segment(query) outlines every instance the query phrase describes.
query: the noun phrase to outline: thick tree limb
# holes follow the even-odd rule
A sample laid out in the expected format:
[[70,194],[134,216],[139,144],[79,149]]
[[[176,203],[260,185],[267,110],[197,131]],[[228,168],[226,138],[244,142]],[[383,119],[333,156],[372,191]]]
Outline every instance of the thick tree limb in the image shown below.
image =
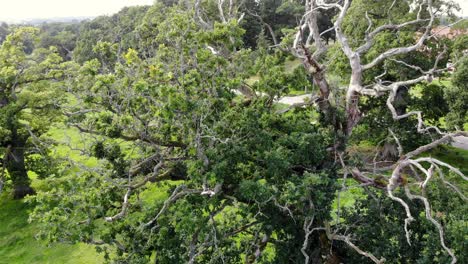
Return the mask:
[[[186,144],[176,141],[163,141],[155,138],[151,138],[147,136],[143,135],[139,136],[135,136],[125,135],[122,134],[117,137],[124,140],[129,141],[138,141],[138,140],[142,141],[146,143],[162,146],[167,147],[174,147],[185,148]],[[71,124],[71,126],[76,127],[80,132],[97,135],[102,135],[102,132],[97,131],[85,128],[78,124]]]
[[[427,4],[427,9],[429,13],[430,18],[423,34],[415,44],[410,46],[405,47],[393,48],[382,53],[369,63],[362,66],[363,70],[371,69],[381,62],[386,59],[400,54],[404,54],[409,53],[418,49],[423,45],[425,40],[429,38],[433,24],[435,20],[435,17],[432,5],[432,0],[427,0],[419,6],[421,11],[423,4]],[[416,20],[401,24],[402,25],[392,26],[397,29],[413,24],[418,23],[424,21],[419,18],[419,12]],[[376,34],[383,30],[382,28],[378,28]]]

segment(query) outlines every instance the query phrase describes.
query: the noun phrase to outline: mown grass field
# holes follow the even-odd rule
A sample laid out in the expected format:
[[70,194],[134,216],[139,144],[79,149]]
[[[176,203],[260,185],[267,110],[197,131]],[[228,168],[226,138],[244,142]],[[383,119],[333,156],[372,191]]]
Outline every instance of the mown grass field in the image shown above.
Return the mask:
[[28,224],[28,211],[32,209],[32,205],[28,204],[22,200],[12,200],[5,192],[0,198],[0,264],[31,264],[35,263],[48,264],[59,264],[63,263],[76,264],[82,264],[103,263],[103,256],[97,254],[93,246],[82,244],[73,245],[61,244],[56,244],[48,245],[35,239],[36,229],[36,224]]

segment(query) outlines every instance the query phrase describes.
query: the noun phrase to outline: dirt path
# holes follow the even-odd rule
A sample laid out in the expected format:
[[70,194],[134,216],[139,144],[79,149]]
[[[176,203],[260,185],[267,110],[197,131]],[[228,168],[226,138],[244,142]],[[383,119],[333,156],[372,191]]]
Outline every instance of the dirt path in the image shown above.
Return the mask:
[[297,103],[302,103],[307,99],[313,98],[311,94],[304,94],[306,95],[292,96],[287,96],[283,97],[276,101],[276,102],[288,105],[299,104]]

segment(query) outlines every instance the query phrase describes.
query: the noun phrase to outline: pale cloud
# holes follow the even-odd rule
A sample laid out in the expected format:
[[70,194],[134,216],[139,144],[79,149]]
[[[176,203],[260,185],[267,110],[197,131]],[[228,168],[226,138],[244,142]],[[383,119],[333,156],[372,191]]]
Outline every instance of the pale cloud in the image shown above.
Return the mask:
[[153,4],[154,0],[0,0],[0,21],[17,21],[25,19],[38,18],[70,17],[87,16],[95,16],[112,14],[118,12],[123,6],[145,5],[149,5]]
[[[71,17],[108,15],[118,12],[123,6],[146,5],[151,5],[155,0],[0,0],[0,21],[18,21],[26,19],[37,18]],[[468,16],[468,0],[455,0],[455,2],[459,3],[463,11],[461,12],[464,16]]]
[[460,6],[462,10],[461,9],[461,14],[466,17],[467,15],[468,17],[468,0],[455,0],[455,2],[457,2]]

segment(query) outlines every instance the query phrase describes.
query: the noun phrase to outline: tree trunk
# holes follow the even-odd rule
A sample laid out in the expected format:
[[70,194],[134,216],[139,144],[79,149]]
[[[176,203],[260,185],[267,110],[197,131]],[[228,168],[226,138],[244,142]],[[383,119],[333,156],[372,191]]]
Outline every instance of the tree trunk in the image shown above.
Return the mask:
[[24,153],[25,151],[26,139],[19,136],[15,133],[12,133],[13,139],[12,144],[8,146],[7,150],[6,161],[6,168],[13,183],[13,195],[14,199],[19,199],[23,198],[27,195],[31,195],[35,193],[33,189],[30,185],[30,180],[27,174],[27,171],[25,165]]
[[404,115],[406,112],[407,107],[407,103],[406,98],[408,98],[408,88],[404,87],[400,87],[397,91],[394,101],[394,106],[396,111],[398,115]]

